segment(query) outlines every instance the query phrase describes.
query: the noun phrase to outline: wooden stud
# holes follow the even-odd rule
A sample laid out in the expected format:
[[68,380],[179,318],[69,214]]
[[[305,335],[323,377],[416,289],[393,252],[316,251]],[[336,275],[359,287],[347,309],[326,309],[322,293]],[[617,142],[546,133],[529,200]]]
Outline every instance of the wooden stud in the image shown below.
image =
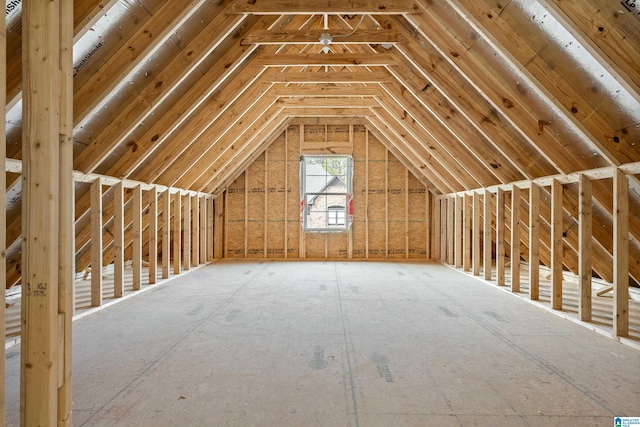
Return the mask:
[[410,249],[409,240],[409,170],[405,168],[405,231],[405,258],[409,260],[409,247]]
[[531,300],[539,300],[539,270],[540,220],[539,212],[540,196],[540,187],[536,184],[532,182],[530,187],[529,204],[529,296]]
[[521,225],[520,221],[521,191],[520,187],[514,186],[512,190],[511,223],[511,253],[510,257],[511,263],[511,292],[520,292],[520,249],[521,245],[520,240],[520,233]]
[[435,260],[441,260],[441,230],[443,226],[441,219],[441,199],[434,196],[434,201],[432,206],[433,210],[433,243],[432,258]]
[[425,254],[425,258],[429,260],[433,258],[432,237],[433,228],[432,215],[432,200],[431,193],[426,187],[425,192]]
[[447,264],[453,265],[455,261],[455,225],[455,199],[452,197],[447,197]]
[[167,189],[162,196],[163,203],[162,216],[163,229],[162,234],[162,278],[165,279],[169,278],[170,272],[170,254],[171,232],[171,198],[170,189]]
[[284,175],[284,186],[285,190],[284,195],[284,205],[283,207],[284,211],[284,258],[288,260],[288,238],[289,220],[288,216],[289,196],[289,176],[288,141],[288,126],[284,132],[284,156],[285,160]]
[[269,151],[268,149],[264,151],[264,203],[263,226],[263,256],[266,260],[268,253],[268,228],[269,220],[268,216],[269,184],[268,180],[269,160]]
[[114,223],[113,227],[114,239],[114,297],[119,298],[123,296],[124,292],[124,266],[125,262],[124,257],[125,240],[124,233],[124,187],[122,183],[119,183],[114,186],[113,196],[114,210]]
[[200,197],[200,205],[199,212],[200,216],[199,221],[200,228],[199,245],[199,263],[204,265],[207,261],[208,247],[209,243],[207,238],[208,230],[208,220],[207,222],[208,215],[207,208],[208,202],[206,197]]
[[464,222],[463,216],[464,212],[464,198],[461,196],[455,196],[454,201],[454,240],[453,244],[454,250],[454,263],[456,268],[462,268],[463,264],[462,257],[463,259],[463,230],[462,230]]
[[[72,426],[72,320],[75,310],[75,183],[73,177],[73,66],[74,6],[73,0],[59,0],[59,53],[60,82],[59,93],[59,144],[59,192],[60,208],[59,212],[58,273],[58,311],[61,324],[58,340],[61,345],[58,350],[59,364],[59,380],[57,397],[58,403],[57,407],[58,427]],[[0,252],[4,255],[6,224],[5,217],[0,212]],[[5,105],[4,87],[0,91],[0,105]],[[0,271],[5,271],[4,256],[0,256]],[[0,412],[3,412],[4,395],[0,392]],[[0,180],[0,188],[6,188],[6,180]],[[0,160],[7,156],[5,151],[0,150]],[[0,378],[4,378],[4,372],[0,369]],[[0,426],[5,422],[0,415]],[[5,130],[2,126],[0,131],[3,135]],[[4,30],[0,27],[0,34],[4,34]],[[0,330],[4,337],[4,326]],[[5,209],[0,203],[0,211]],[[4,360],[4,354],[0,353],[0,357]],[[4,54],[0,54],[0,58],[4,59]],[[0,304],[4,306],[4,302],[0,300]]]
[[365,259],[369,260],[369,220],[368,216],[369,206],[369,131],[367,128],[365,131],[365,219]]
[[208,262],[213,261],[215,257],[214,252],[215,248],[214,243],[215,213],[214,206],[214,198],[210,196],[206,197],[207,217],[207,235],[206,239],[207,249],[207,253],[206,258]]
[[173,273],[176,275],[181,273],[181,238],[182,218],[181,220],[182,212],[182,196],[180,192],[174,193],[174,204],[173,215],[174,219],[172,228],[173,234]]
[[505,191],[498,187],[496,198],[496,264],[497,286],[504,286],[505,282],[505,229],[506,231],[505,222]]
[[247,168],[244,172],[244,233],[244,258],[247,259],[248,257],[248,227],[249,197],[249,169]]
[[142,203],[142,190],[141,186],[137,186],[132,189],[133,195],[132,211],[133,219],[132,230],[133,228],[133,240],[132,244],[133,252],[132,264],[133,270],[133,290],[136,291],[141,289],[142,279]]
[[102,305],[102,290],[103,286],[102,279],[102,252],[103,248],[102,239],[102,183],[101,179],[97,179],[91,186],[91,303],[92,307],[97,307]]
[[183,229],[183,252],[182,267],[184,271],[189,271],[191,267],[191,253],[192,249],[191,244],[191,196],[186,194],[183,198],[183,211],[182,215]]
[[471,244],[472,220],[472,214],[471,195],[467,194],[462,195],[463,201],[463,224],[462,226],[463,240],[462,244],[463,248],[463,270],[467,272],[471,270],[471,264],[472,248]]
[[484,210],[483,214],[484,218],[483,231],[483,248],[484,252],[483,263],[484,280],[491,280],[492,276],[492,233],[493,229],[492,224],[492,216],[493,194],[485,189],[484,196]]
[[[6,273],[6,218],[6,173],[0,173],[0,266],[0,271],[4,273],[0,275],[0,288],[5,290],[7,286]],[[0,113],[4,118],[6,115],[6,89],[7,71],[6,67],[7,59],[6,32],[6,15],[0,17],[0,36]],[[0,296],[0,335],[6,337],[6,292],[2,292]],[[5,381],[0,381],[0,425],[5,425],[6,398]],[[0,159],[6,159],[6,121],[0,121]],[[0,349],[0,378],[5,378],[5,371],[6,355],[5,346]],[[61,240],[65,237],[61,236]]]
[[441,198],[440,201],[440,225],[440,262],[447,262],[447,237],[448,235],[447,230],[449,226],[447,223],[448,216],[447,215],[448,203],[447,198]]
[[551,186],[551,246],[551,304],[553,309],[562,310],[563,264],[563,186],[558,181],[554,180]]
[[198,266],[199,262],[199,250],[200,252],[199,241],[200,230],[202,225],[199,221],[199,203],[198,196],[190,197],[191,209],[191,266]]
[[153,187],[148,193],[149,199],[149,207],[148,246],[149,258],[148,262],[149,274],[149,284],[153,284],[157,283],[157,272],[158,250],[158,196],[157,187]]
[[481,233],[482,229],[480,201],[480,194],[476,191],[474,191],[472,197],[473,210],[472,231],[472,243],[473,247],[472,252],[472,271],[474,276],[480,276],[481,256]]
[[614,198],[613,214],[614,232],[613,262],[614,266],[614,278],[613,315],[614,323],[613,332],[615,336],[626,337],[629,332],[629,191],[628,178],[620,171],[616,171],[613,182]]
[[384,189],[385,193],[385,259],[389,259],[389,151],[387,148],[385,151],[385,185]]
[[222,254],[222,257],[225,258],[226,256],[226,251],[228,250],[229,246],[228,242],[229,238],[229,222],[228,205],[229,207],[228,198],[228,191],[224,190],[224,198],[223,209],[220,209],[223,211],[224,229],[223,235],[224,239]]
[[57,390],[59,382],[59,359],[58,277],[59,259],[58,255],[60,202],[59,193],[60,178],[59,173],[59,78],[59,2],[24,2],[22,13],[22,54],[23,110],[22,154],[23,158],[22,229],[23,236],[22,253],[22,294],[21,327],[20,408],[21,424],[25,426],[52,426],[57,424]]
[[578,266],[579,294],[579,314],[580,320],[588,322],[592,320],[592,207],[593,203],[592,196],[592,184],[587,176],[581,174],[579,184],[579,237],[578,252],[579,262]]
[[224,230],[225,232],[224,223],[225,225],[224,216],[224,203],[225,199],[226,191],[214,200],[214,239],[213,237],[214,245],[214,259],[223,259],[224,239]]

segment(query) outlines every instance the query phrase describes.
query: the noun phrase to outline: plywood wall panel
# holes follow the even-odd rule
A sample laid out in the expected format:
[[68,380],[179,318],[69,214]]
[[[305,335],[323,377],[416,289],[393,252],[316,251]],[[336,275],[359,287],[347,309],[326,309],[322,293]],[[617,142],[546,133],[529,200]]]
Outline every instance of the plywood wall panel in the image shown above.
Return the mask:
[[425,259],[426,257],[426,202],[426,189],[418,180],[415,176],[409,173],[408,182],[408,208],[409,249],[409,258],[414,259]]
[[248,215],[247,230],[247,252],[248,258],[264,258],[264,229],[265,207],[265,155],[263,152],[257,159],[248,169],[248,186],[247,190],[248,198],[247,211]]
[[389,154],[388,169],[388,187],[387,191],[388,203],[389,238],[388,249],[389,258],[393,259],[406,258],[406,194],[406,169],[393,155]]
[[225,237],[226,245],[224,255],[225,258],[244,258],[245,254],[244,242],[245,230],[245,177],[243,173],[235,182],[231,184],[227,190],[226,223]]

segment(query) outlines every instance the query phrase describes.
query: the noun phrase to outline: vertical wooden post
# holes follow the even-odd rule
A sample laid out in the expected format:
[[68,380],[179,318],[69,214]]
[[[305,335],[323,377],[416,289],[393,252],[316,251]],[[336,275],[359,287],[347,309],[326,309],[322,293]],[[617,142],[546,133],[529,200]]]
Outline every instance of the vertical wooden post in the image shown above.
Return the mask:
[[174,195],[174,211],[173,215],[174,219],[172,230],[173,230],[173,273],[176,275],[181,273],[181,261],[182,257],[181,246],[181,226],[182,218],[181,220],[182,212],[182,196],[179,190]]
[[124,250],[125,246],[124,233],[124,187],[122,182],[120,182],[114,186],[114,196],[113,200],[114,208],[114,225],[113,229],[114,237],[114,297],[119,298],[123,296],[124,290]]
[[405,168],[405,186],[404,190],[405,194],[405,231],[404,229],[405,235],[405,258],[409,260],[409,251],[410,247],[409,240],[409,170]]
[[209,242],[207,241],[208,227],[208,222],[207,220],[208,216],[207,207],[208,203],[207,198],[203,196],[200,199],[200,207],[199,211],[200,215],[199,223],[200,227],[199,246],[199,263],[204,265],[207,261],[208,248]]
[[471,258],[472,254],[471,239],[471,231],[472,213],[471,196],[465,193],[463,197],[463,224],[462,228],[463,238],[463,270],[468,272],[471,268]]
[[191,266],[198,266],[199,262],[199,253],[200,249],[199,244],[199,240],[200,230],[202,226],[199,222],[199,203],[198,194],[190,198],[191,208],[191,249],[192,247],[191,256]]
[[425,230],[426,234],[425,239],[425,247],[426,253],[425,255],[426,259],[432,259],[433,255],[432,246],[432,234],[433,230],[432,219],[432,202],[431,193],[427,187],[425,190]]
[[613,330],[615,336],[627,336],[629,331],[629,220],[628,179],[621,171],[616,170],[613,181],[614,204],[613,209],[614,232],[613,255],[614,272],[613,279],[614,283],[613,320],[614,323]]
[[165,279],[169,278],[170,272],[170,254],[171,232],[171,227],[170,223],[171,215],[171,202],[170,187],[163,194],[162,198],[163,202],[162,217],[162,224],[163,228],[162,237],[162,278]]
[[447,261],[447,238],[448,234],[447,231],[450,226],[446,223],[447,217],[448,202],[446,197],[440,199],[440,207],[441,211],[440,218],[441,218],[440,225],[441,223],[440,232],[440,259],[443,263]]
[[482,228],[480,210],[480,194],[474,191],[472,198],[473,209],[472,232],[473,235],[472,240],[473,249],[472,253],[473,275],[479,276],[480,272],[481,259],[481,234]]
[[554,179],[551,188],[551,283],[551,300],[552,308],[558,310],[562,310],[563,264],[563,187],[561,183]]
[[455,258],[455,205],[455,201],[454,197],[449,196],[447,199],[447,263],[454,266]]
[[456,268],[462,268],[463,247],[462,243],[463,235],[462,229],[463,225],[463,203],[464,201],[463,197],[456,195],[453,200],[454,202],[454,240],[453,244],[454,248],[454,264]]
[[23,126],[22,139],[23,173],[22,226],[23,239],[22,254],[21,369],[21,401],[20,406],[21,424],[27,426],[52,426],[57,424],[57,397],[59,382],[59,316],[58,311],[59,259],[60,169],[59,74],[60,31],[59,20],[59,2],[23,2],[22,47]]
[[102,259],[103,241],[102,230],[103,226],[102,221],[102,180],[99,178],[91,184],[91,278],[91,307],[97,307],[102,305],[102,290],[103,286],[102,279]]
[[483,266],[484,280],[491,280],[492,272],[492,216],[493,194],[486,189],[484,192],[484,213],[483,211],[484,218],[483,232],[484,234],[483,239],[484,253]]
[[132,259],[133,277],[133,290],[136,291],[141,289],[142,277],[142,189],[140,185],[138,185],[132,189],[133,194],[132,211],[133,225],[132,223],[133,237],[132,247],[133,249]]
[[214,228],[214,259],[223,259],[224,225],[224,196],[220,194],[214,201],[214,219],[215,223]]
[[505,282],[505,191],[498,187],[496,198],[496,266],[497,286],[504,286]]
[[433,247],[432,256],[434,260],[441,260],[441,231],[442,227],[441,216],[441,199],[434,197],[433,210]]
[[207,236],[206,240],[207,250],[206,261],[213,261],[214,257],[214,201],[213,197],[209,196],[205,200],[207,215]]
[[521,221],[520,223],[521,203],[521,189],[514,185],[512,191],[511,220],[511,253],[510,257],[511,261],[511,292],[520,292],[520,247],[521,249],[520,237]]
[[[62,324],[59,353],[59,369],[62,383],[58,385],[58,427],[72,426],[72,320],[75,309],[75,184],[73,176],[73,25],[73,0],[59,0],[59,46],[60,90],[59,103],[60,107],[59,120],[60,164],[59,187],[60,197],[58,254],[59,258],[58,281],[58,306],[59,318]],[[3,236],[0,240],[0,251],[4,253],[5,240]],[[0,105],[5,106],[4,94],[1,96]],[[0,220],[0,231],[5,229],[4,222]],[[4,179],[0,183],[0,188],[6,188]],[[0,265],[0,271],[4,271],[4,265]],[[0,158],[4,158],[5,154],[1,151]],[[4,31],[0,29],[0,33],[4,35]],[[4,135],[4,127],[0,130]],[[3,60],[5,55],[0,55]],[[0,211],[5,209],[0,206]],[[5,93],[3,88],[0,92]]]
[[183,199],[183,241],[183,253],[182,268],[186,271],[190,270],[191,264],[191,197],[187,192]]
[[369,222],[368,218],[369,206],[369,131],[367,128],[365,131],[365,211],[364,215],[365,223],[365,259],[369,259]]
[[148,246],[149,260],[148,264],[149,272],[149,284],[155,284],[157,280],[158,243],[157,239],[158,233],[158,192],[156,187],[154,187],[148,191],[149,201],[149,211],[148,242]]
[[579,286],[579,316],[582,321],[591,321],[592,317],[592,221],[592,182],[582,173],[579,179],[579,235],[578,252],[579,264],[578,268]]
[[529,296],[531,300],[538,300],[539,296],[539,240],[540,218],[539,214],[540,192],[540,187],[531,181],[529,200]]
[[389,150],[385,148],[385,185],[384,189],[385,195],[385,259],[389,259]]
[[[0,283],[0,287],[3,291],[0,296],[0,335],[6,337],[6,291],[6,251],[6,173],[0,173]],[[0,112],[2,117],[6,117],[6,79],[7,75],[6,68],[6,15],[0,17]],[[0,383],[0,425],[5,425],[6,397],[5,382],[3,379]],[[0,120],[0,159],[6,159],[6,124],[5,120]],[[5,365],[5,347],[0,348],[0,378],[4,379],[6,370]]]

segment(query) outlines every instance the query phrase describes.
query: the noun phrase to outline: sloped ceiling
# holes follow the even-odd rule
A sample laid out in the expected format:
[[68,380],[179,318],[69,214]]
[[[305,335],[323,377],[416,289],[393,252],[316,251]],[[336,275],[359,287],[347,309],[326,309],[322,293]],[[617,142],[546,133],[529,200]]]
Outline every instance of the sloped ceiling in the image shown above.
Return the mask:
[[[75,0],[74,107],[75,170],[219,194],[288,124],[326,120],[367,125],[436,194],[468,190],[504,183],[640,161],[640,11],[633,2],[601,0],[425,0],[410,1],[146,0]],[[21,65],[20,4],[8,9],[8,93],[7,140],[9,157],[21,159]],[[612,187],[608,180],[594,182],[595,254],[603,259],[595,270],[604,277],[610,276]],[[637,281],[640,277],[640,203],[638,179],[631,177],[631,272]],[[8,176],[10,202],[8,242],[16,256],[19,245],[19,175]],[[575,231],[570,230],[578,199],[567,194],[567,265],[573,270]],[[88,189],[78,186],[76,216],[80,225],[86,222],[89,203]],[[319,39],[322,32],[332,35],[329,53],[323,53]]]

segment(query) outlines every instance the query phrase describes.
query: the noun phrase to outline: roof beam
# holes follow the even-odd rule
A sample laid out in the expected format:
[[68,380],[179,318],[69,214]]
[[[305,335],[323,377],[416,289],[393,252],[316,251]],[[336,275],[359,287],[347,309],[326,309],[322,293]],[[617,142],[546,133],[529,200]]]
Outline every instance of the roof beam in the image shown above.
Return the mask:
[[369,87],[361,86],[357,87],[349,86],[342,86],[338,87],[332,86],[317,86],[313,87],[293,86],[287,86],[285,87],[278,87],[274,92],[275,95],[281,97],[303,97],[307,98],[314,97],[368,97],[379,96],[382,92],[378,86]]
[[329,33],[333,39],[332,43],[337,44],[394,44],[402,42],[403,39],[396,30],[364,30],[360,29],[355,32],[342,30],[319,30],[285,31],[280,30],[268,31],[255,31],[246,36],[241,42],[242,45],[257,44],[265,45],[268,44],[275,44],[279,45],[288,44],[317,44],[322,34]]
[[315,97],[307,98],[297,97],[295,98],[280,98],[278,102],[284,108],[363,108],[378,107],[380,104],[374,99],[370,97],[366,98],[351,98],[335,97],[323,98]]
[[382,66],[391,65],[395,62],[390,55],[383,53],[364,55],[366,54],[336,53],[327,54],[321,53],[312,53],[308,54],[289,54],[261,55],[257,61],[257,65],[269,67],[308,66],[347,66],[351,67],[364,66]]
[[271,82],[276,83],[297,83],[301,84],[312,83],[373,83],[390,82],[392,79],[388,74],[380,71],[366,72],[339,72],[332,71],[328,72],[288,72],[276,73],[271,76]]
[[360,14],[409,14],[420,13],[420,8],[417,2],[412,1],[400,0],[373,1],[369,0],[356,2],[348,1],[306,0],[304,2],[292,0],[256,0],[252,2],[244,0],[236,0],[231,9],[230,13],[239,13],[265,15],[288,15],[293,14],[304,15],[327,14],[349,15]]
[[333,108],[329,107],[328,108],[316,107],[314,108],[287,108],[283,110],[283,113],[290,117],[364,117],[374,115],[369,108],[355,108],[337,107]]

